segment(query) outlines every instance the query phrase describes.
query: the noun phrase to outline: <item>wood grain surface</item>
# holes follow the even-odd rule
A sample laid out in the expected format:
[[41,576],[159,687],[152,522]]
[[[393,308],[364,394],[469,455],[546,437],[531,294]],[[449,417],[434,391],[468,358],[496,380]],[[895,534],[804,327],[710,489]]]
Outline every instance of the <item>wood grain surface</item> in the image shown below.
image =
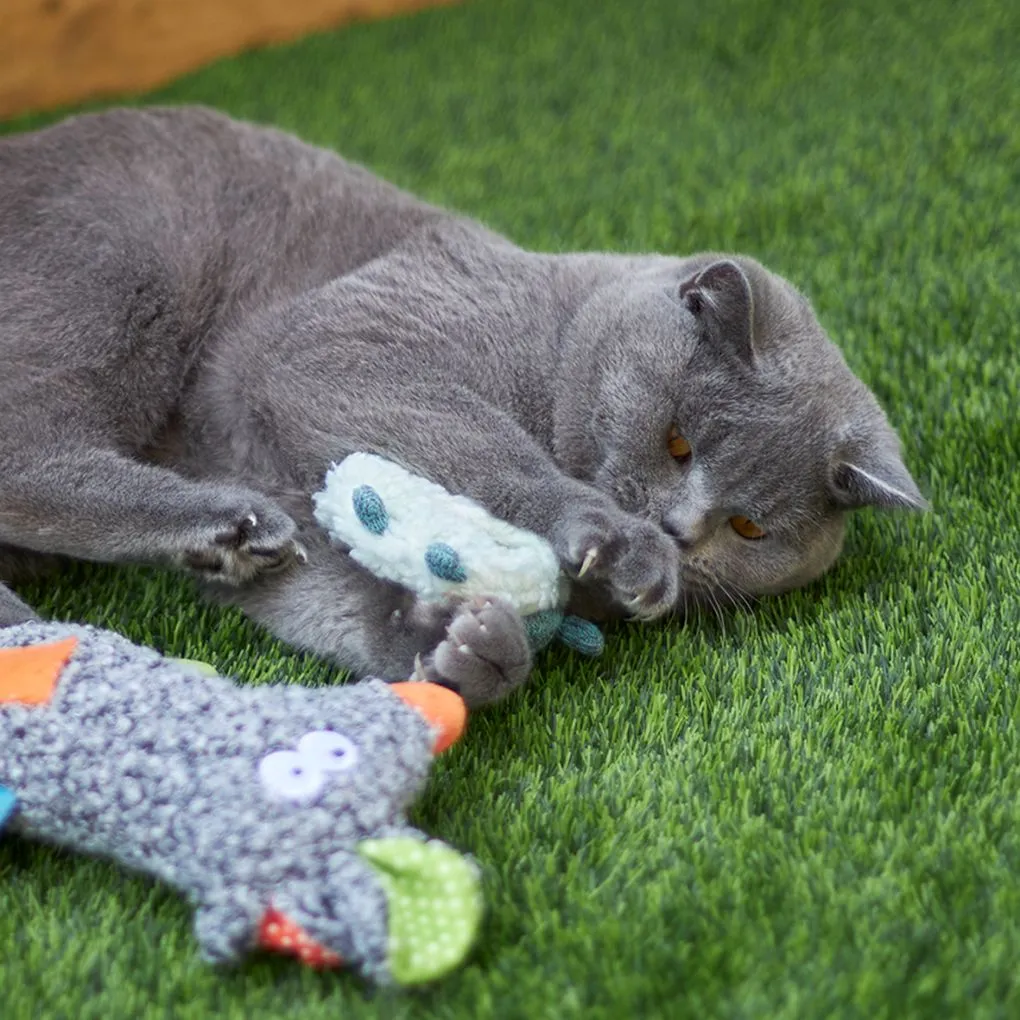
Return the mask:
[[49,108],[86,99],[147,90],[220,57],[265,44],[286,41],[317,30],[330,28],[351,20],[375,18],[451,3],[457,0],[0,0],[0,117]]

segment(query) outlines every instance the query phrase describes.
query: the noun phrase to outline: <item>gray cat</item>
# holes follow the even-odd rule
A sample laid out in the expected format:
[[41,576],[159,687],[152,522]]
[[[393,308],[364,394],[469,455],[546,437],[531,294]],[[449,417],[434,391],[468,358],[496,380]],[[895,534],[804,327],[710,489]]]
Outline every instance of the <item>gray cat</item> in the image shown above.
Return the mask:
[[[335,659],[358,674],[405,677],[421,654],[428,675],[460,690],[472,705],[496,699],[523,681],[531,666],[526,634],[514,610],[497,598],[437,610],[366,574],[330,544],[313,523],[311,499],[331,462],[359,449],[387,456],[552,541],[587,610],[652,619],[692,601],[749,598],[805,584],[830,567],[841,548],[845,511],[866,505],[919,508],[925,504],[901,459],[899,442],[873,396],[848,368],[799,292],[749,258],[707,254],[684,257],[528,253],[476,223],[419,201],[326,150],[201,109],[110,110],[0,142],[0,577],[26,557],[54,554],[106,562],[161,562],[186,568],[284,640]],[[0,622],[17,622],[32,613],[3,588]]]

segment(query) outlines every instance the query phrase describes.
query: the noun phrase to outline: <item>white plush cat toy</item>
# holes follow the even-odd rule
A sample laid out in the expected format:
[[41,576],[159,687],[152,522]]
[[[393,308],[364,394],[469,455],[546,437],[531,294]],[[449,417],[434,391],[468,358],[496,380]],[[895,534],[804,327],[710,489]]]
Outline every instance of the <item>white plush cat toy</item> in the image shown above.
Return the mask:
[[498,519],[467,497],[451,494],[442,487],[377,455],[356,452],[329,469],[323,490],[313,496],[316,519],[336,543],[348,548],[353,559],[377,576],[409,588],[426,601],[440,601],[451,596],[469,598],[478,595],[499,595],[510,601],[524,619],[532,647],[537,651],[556,638],[584,654],[597,655],[603,650],[603,636],[595,624],[564,613],[570,586],[549,543],[539,536]]

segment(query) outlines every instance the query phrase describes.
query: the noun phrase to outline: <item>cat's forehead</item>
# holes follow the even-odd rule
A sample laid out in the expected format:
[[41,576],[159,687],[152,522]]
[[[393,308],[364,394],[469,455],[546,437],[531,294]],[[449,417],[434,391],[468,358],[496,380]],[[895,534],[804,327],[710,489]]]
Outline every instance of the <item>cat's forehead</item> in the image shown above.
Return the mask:
[[637,399],[672,405],[697,417],[703,429],[716,433],[738,428],[748,448],[770,445],[778,455],[797,461],[817,456],[821,448],[829,451],[852,422],[872,418],[876,406],[872,394],[850,369],[839,347],[830,339],[806,297],[788,281],[747,256],[732,257],[746,275],[753,296],[750,327],[754,352],[752,363],[741,362],[726,346],[699,332],[680,298],[680,285],[685,276],[721,256],[707,255],[688,260],[654,260],[629,279],[630,298],[614,307],[617,335],[624,342],[603,352],[612,361],[603,377],[608,384],[604,395],[631,405]]
[[813,518],[827,501],[830,467],[841,436],[846,430],[848,415],[823,392],[769,392],[768,388],[757,388],[751,396],[733,393],[730,400],[720,400],[718,394],[701,402],[691,401],[686,405],[695,415],[688,420],[695,453],[701,472],[699,487],[703,502],[709,493],[712,501],[732,511],[753,512],[769,518],[781,513],[792,520],[801,511]]

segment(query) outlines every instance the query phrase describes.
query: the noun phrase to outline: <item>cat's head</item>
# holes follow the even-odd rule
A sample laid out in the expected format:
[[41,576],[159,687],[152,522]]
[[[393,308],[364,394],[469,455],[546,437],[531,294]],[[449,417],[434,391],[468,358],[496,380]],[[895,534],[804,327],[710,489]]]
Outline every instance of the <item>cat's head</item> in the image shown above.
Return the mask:
[[706,255],[684,260],[654,259],[629,261],[629,270],[588,298],[565,337],[569,354],[567,381],[557,400],[555,450],[562,467],[610,494],[626,510],[652,519],[675,537],[682,551],[684,589],[689,597],[764,595],[796,588],[818,577],[834,563],[842,546],[846,512],[865,506],[922,509],[926,504],[902,460],[899,441],[873,395],[854,374],[818,322],[807,300],[786,282],[749,258]]

